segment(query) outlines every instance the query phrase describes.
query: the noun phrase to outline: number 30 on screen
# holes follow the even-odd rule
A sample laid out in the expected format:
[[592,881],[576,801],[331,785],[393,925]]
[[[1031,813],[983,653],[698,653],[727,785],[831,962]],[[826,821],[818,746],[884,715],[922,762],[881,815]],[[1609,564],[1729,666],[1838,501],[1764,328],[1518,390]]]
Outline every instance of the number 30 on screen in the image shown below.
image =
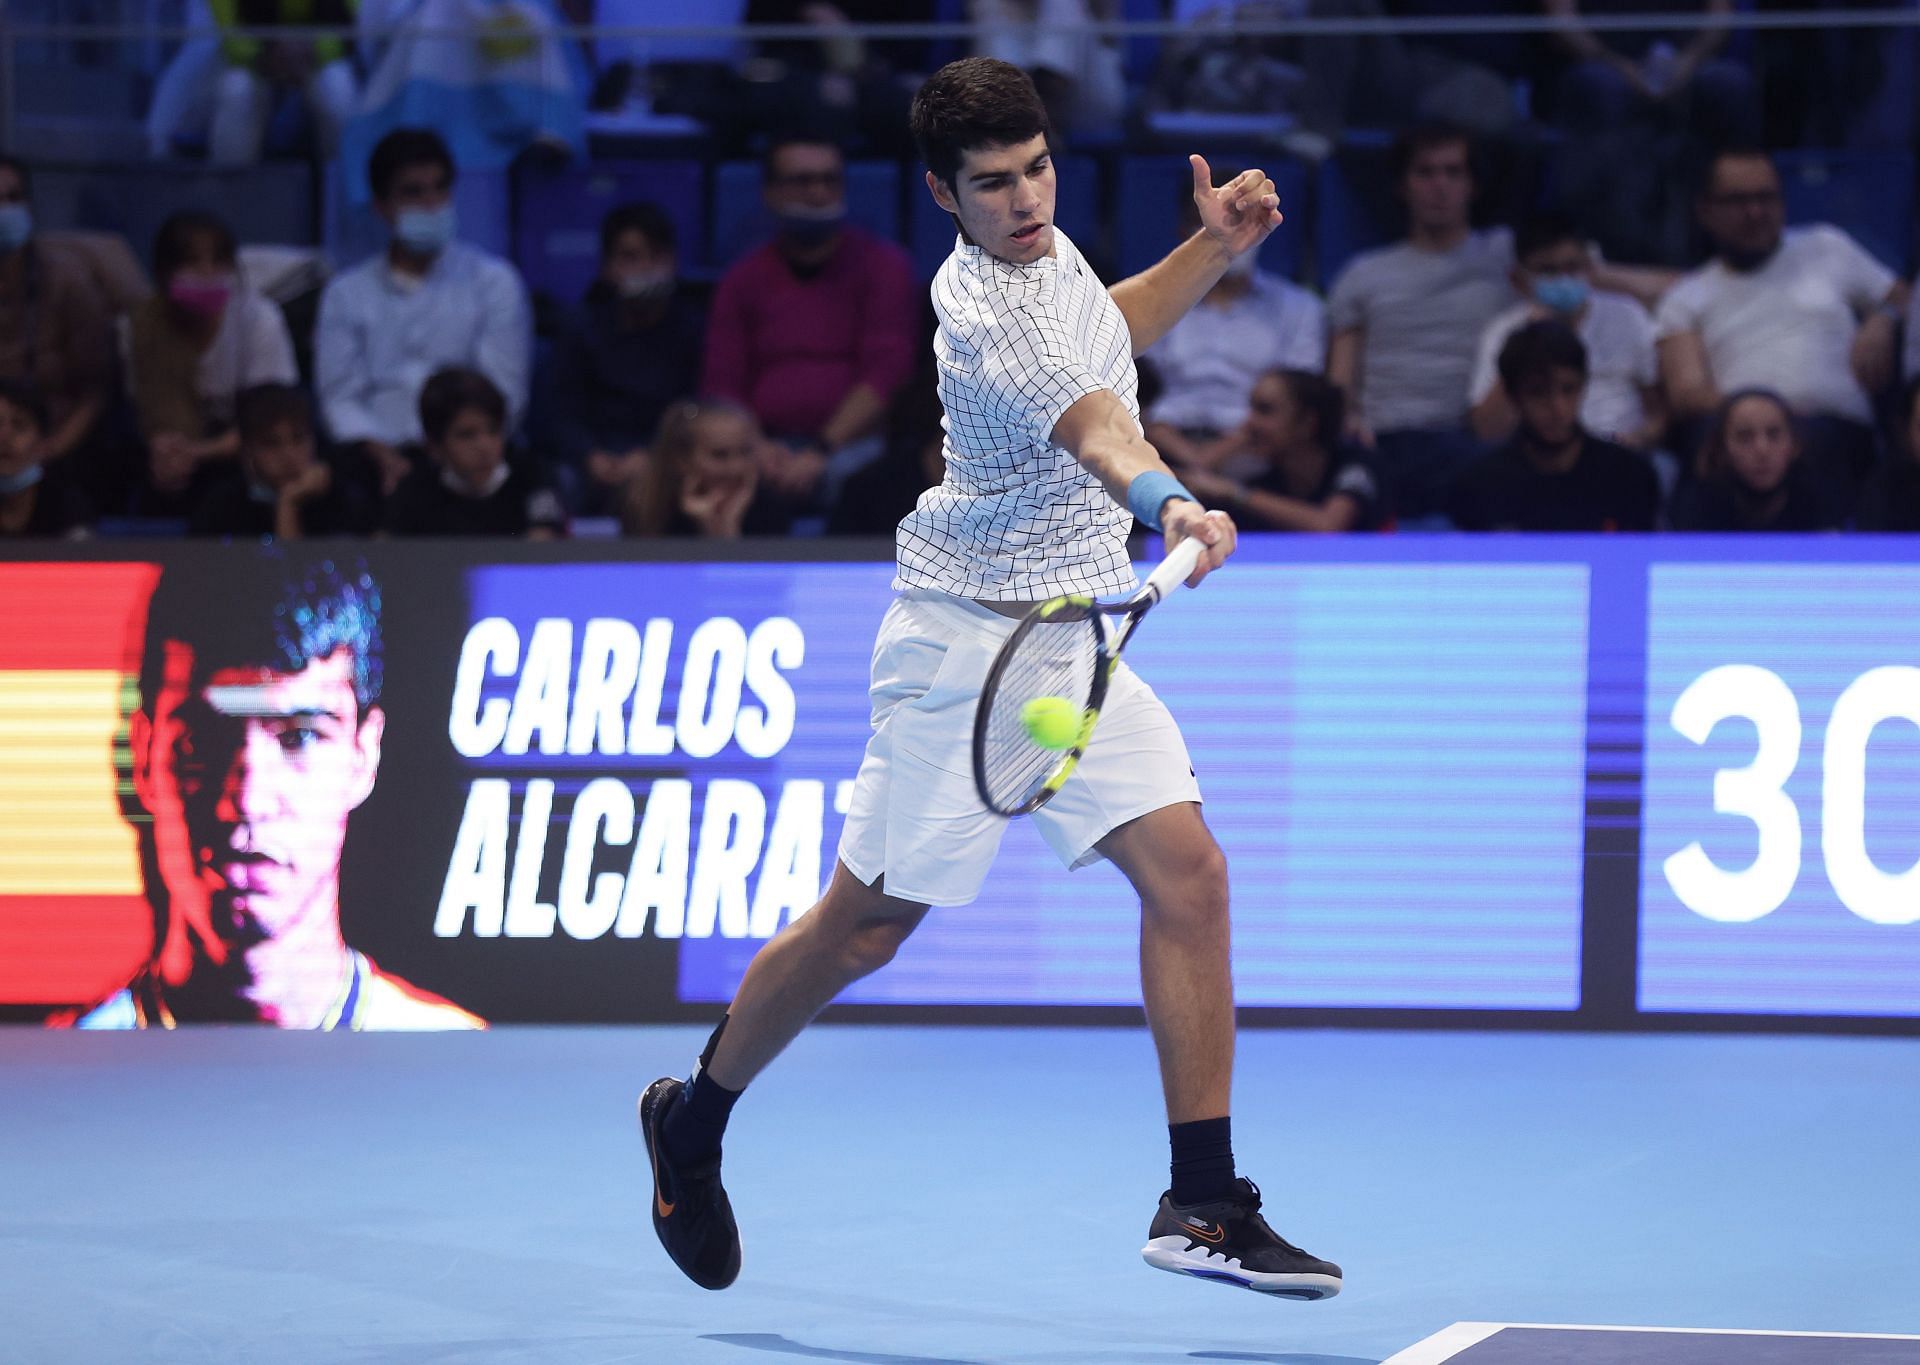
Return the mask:
[[[1731,871],[1714,864],[1697,840],[1664,861],[1664,872],[1675,894],[1688,908],[1710,920],[1734,923],[1755,921],[1777,909],[1791,893],[1801,868],[1803,839],[1799,810],[1783,788],[1801,756],[1802,724],[1796,696],[1777,674],[1753,665],[1728,665],[1701,674],[1676,700],[1671,719],[1674,729],[1696,744],[1703,744],[1719,721],[1737,716],[1752,720],[1758,730],[1758,751],[1750,766],[1718,770],[1714,780],[1714,811],[1749,818],[1758,828],[1758,855],[1749,867]],[[1870,734],[1883,720],[1904,719],[1920,726],[1920,668],[1890,665],[1861,674],[1837,699],[1827,729],[1823,759],[1822,850],[1829,881],[1842,904],[1865,921],[1893,926],[1920,922],[1920,861],[1900,874],[1885,872],[1872,862],[1865,847],[1866,752]]]

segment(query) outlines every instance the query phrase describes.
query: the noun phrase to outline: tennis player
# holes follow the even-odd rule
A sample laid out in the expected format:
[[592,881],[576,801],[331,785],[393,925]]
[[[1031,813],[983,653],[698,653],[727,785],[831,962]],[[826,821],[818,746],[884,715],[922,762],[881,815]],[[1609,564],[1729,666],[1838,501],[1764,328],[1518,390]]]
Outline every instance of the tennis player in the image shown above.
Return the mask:
[[[918,91],[910,118],[932,196],[956,221],[959,239],[933,284],[947,475],[899,525],[897,595],[880,628],[871,669],[872,736],[859,772],[830,884],[820,902],[761,949],[688,1080],[657,1079],[638,1102],[652,1168],[655,1230],[672,1259],[698,1285],[722,1289],[738,1276],[741,1242],[720,1174],[721,1135],[740,1092],[846,985],[886,964],[930,909],[975,899],[1007,824],[980,804],[969,766],[973,716],[993,654],[1031,604],[1062,593],[1118,594],[1135,587],[1126,540],[1136,518],[1176,542],[1195,536],[1207,547],[1189,583],[1220,567],[1235,547],[1235,527],[1224,513],[1202,511],[1141,434],[1134,360],[1196,303],[1236,257],[1256,249],[1282,220],[1272,182],[1255,169],[1216,189],[1204,159],[1191,158],[1201,230],[1146,272],[1106,289],[1053,219],[1056,192],[1046,112],[1026,74],[1001,61],[972,57],[941,68]],[[1235,1172],[1228,1111],[1235,1036],[1225,858],[1201,818],[1198,786],[1177,724],[1147,685],[1121,664],[1084,760],[1056,797],[1031,817],[1058,856],[1072,869],[1109,858],[1128,878],[1142,900],[1141,986],[1159,1061],[1172,1145],[1171,1187],[1161,1198],[1143,1255],[1154,1266],[1290,1297],[1318,1300],[1339,1292],[1341,1269],[1288,1244],[1262,1218],[1259,1189]]]

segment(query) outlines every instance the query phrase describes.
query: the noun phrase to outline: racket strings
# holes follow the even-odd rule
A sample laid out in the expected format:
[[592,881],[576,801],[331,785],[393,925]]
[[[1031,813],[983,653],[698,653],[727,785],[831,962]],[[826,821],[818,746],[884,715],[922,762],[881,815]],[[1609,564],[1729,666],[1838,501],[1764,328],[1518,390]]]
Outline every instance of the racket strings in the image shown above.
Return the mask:
[[1027,732],[1022,709],[1035,698],[1064,697],[1078,713],[1089,703],[1097,664],[1097,622],[1089,612],[1074,610],[1073,614],[1024,626],[1012,645],[990,702],[986,719],[981,776],[993,807],[1015,812],[1029,802],[1072,750],[1050,749],[1037,744]]

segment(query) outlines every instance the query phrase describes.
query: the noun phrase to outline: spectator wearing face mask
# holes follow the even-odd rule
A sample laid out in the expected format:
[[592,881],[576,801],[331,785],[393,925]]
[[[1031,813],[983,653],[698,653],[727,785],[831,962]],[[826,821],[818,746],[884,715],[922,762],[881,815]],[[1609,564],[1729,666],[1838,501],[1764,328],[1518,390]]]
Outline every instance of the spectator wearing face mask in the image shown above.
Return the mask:
[[694,393],[699,385],[704,325],[700,309],[678,285],[676,232],[671,221],[655,204],[635,203],[611,209],[600,226],[600,270],[580,309],[558,335],[543,390],[539,426],[554,462],[572,472],[582,510],[591,514],[615,513],[669,405]]
[[79,539],[87,537],[93,516],[85,498],[59,468],[47,471],[42,455],[47,418],[47,407],[31,385],[18,379],[0,378],[0,539]]
[[919,302],[909,257],[900,247],[846,222],[845,167],[839,147],[814,138],[794,137],[770,145],[763,161],[763,198],[778,226],[774,240],[733,264],[718,284],[709,321],[702,392],[752,411],[779,452],[762,472],[765,492],[798,516],[823,509],[845,477],[878,456],[888,403],[909,375],[914,360]]
[[452,192],[455,168],[445,142],[431,130],[399,129],[380,139],[369,160],[369,178],[377,210],[392,234],[388,250],[331,280],[321,299],[315,337],[315,378],[325,421],[332,440],[357,449],[371,462],[389,496],[410,468],[402,448],[422,437],[419,397],[430,374],[447,367],[468,367],[485,375],[505,398],[507,431],[517,426],[528,397],[531,342],[530,312],[523,283],[512,265],[458,239]]
[[1696,480],[1676,491],[1671,511],[1673,528],[1682,531],[1798,532],[1835,529],[1840,523],[1827,490],[1804,458],[1795,412],[1781,395],[1765,390],[1745,390],[1726,397],[1697,459]]
[[1592,252],[1570,217],[1544,214],[1522,225],[1516,234],[1513,283],[1525,300],[1497,316],[1482,332],[1471,385],[1471,423],[1477,436],[1494,445],[1512,436],[1518,420],[1506,387],[1499,381],[1499,356],[1508,338],[1528,323],[1555,318],[1571,326],[1587,350],[1589,372],[1580,420],[1588,433],[1634,450],[1651,451],[1659,445],[1665,432],[1665,400],[1660,386],[1653,318],[1638,301],[1626,295],[1595,288]]
[[[1238,255],[1211,290],[1144,354],[1163,386],[1147,412],[1146,436],[1168,460],[1180,466],[1213,469],[1232,454],[1230,437],[1248,417],[1250,395],[1260,375],[1281,368],[1319,373],[1325,366],[1327,342],[1326,311],[1318,298],[1308,290],[1257,268],[1257,252]],[[1198,211],[1189,188],[1182,184],[1179,237],[1183,241],[1199,230]],[[1215,178],[1229,184],[1237,172],[1215,168]]]
[[234,408],[240,391],[257,384],[293,384],[298,376],[290,334],[278,305],[243,284],[233,232],[221,219],[206,212],[188,211],[170,216],[158,230],[154,247],[155,296],[134,309],[130,317],[130,367],[136,414],[150,454],[147,512],[178,501],[199,466],[211,461],[230,461],[240,447]]

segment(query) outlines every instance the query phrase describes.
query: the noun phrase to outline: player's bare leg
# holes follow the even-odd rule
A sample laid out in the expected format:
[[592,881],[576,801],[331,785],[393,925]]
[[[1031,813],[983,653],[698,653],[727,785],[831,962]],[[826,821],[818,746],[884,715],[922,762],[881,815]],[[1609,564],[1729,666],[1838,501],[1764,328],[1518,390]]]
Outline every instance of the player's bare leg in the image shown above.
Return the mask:
[[1173,1187],[1160,1200],[1142,1256],[1158,1268],[1302,1300],[1332,1297],[1341,1287],[1340,1267],[1305,1253],[1276,1234],[1261,1216],[1258,1187],[1234,1174],[1229,1119],[1235,1035],[1228,883],[1225,857],[1192,802],[1162,808],[1113,830],[1098,846],[1126,875],[1142,899],[1141,959],[1143,996],[1158,1054],[1173,1150]]
[[790,923],[754,956],[725,1018],[712,1037],[690,1082],[661,1077],[639,1099],[640,1121],[653,1170],[655,1231],[676,1265],[700,1286],[719,1290],[732,1283],[740,1267],[740,1241],[731,1208],[720,1179],[720,1141],[730,1109],[742,1090],[845,986],[885,965],[926,914],[927,906],[886,895],[880,883],[866,887],[837,861],[828,889],[813,909]]
[[837,860],[829,887],[813,909],[790,923],[755,955],[728,1010],[725,1026],[705,1068],[718,1084],[735,1092],[745,1087],[829,1003],[850,984],[886,965],[926,914],[927,906],[886,895],[880,887],[866,887]]

